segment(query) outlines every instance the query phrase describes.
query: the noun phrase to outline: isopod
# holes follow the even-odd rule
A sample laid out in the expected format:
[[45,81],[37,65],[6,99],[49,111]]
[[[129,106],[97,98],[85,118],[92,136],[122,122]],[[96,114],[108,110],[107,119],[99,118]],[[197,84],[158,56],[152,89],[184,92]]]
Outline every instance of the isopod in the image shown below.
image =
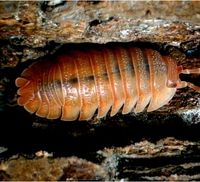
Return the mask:
[[58,56],[52,61],[40,61],[31,65],[22,72],[21,77],[18,77],[15,82],[18,89],[17,93],[19,96],[17,101],[20,106],[24,106],[25,109],[31,113],[36,113],[37,116],[44,117],[50,119],[55,119],[60,118],[65,121],[82,120],[90,120],[98,109],[97,118],[103,118],[110,110],[110,116],[114,116],[122,107],[122,113],[125,114],[132,112],[138,113],[147,109],[147,113],[158,109],[170,101],[178,88],[182,88],[187,86],[199,92],[200,87],[196,86],[191,83],[179,80],[179,73],[188,74],[200,74],[200,68],[190,69],[183,69],[182,66],[177,66],[176,62],[168,55],[163,56],[158,51],[151,49],[143,49],[131,46],[127,47],[120,46],[112,48],[94,48],[87,50],[72,50],[65,54]]

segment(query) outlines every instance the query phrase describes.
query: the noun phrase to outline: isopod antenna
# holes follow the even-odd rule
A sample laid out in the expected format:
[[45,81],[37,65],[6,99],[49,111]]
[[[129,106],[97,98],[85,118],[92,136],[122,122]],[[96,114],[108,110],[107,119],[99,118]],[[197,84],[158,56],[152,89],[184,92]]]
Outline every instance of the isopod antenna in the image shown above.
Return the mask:
[[[179,88],[189,87],[200,93],[200,86],[197,86],[192,83],[184,81],[180,81],[177,86]],[[179,73],[186,74],[200,74],[200,68],[188,69],[183,69],[182,66],[179,66],[179,71],[180,69]]]

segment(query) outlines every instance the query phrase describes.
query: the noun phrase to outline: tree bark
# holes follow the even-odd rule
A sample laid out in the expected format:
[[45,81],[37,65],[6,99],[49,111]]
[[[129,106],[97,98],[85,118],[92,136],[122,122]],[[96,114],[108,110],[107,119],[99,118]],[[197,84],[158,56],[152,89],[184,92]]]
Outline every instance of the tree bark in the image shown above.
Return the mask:
[[[53,152],[53,158],[60,157],[78,156],[94,162],[100,170],[101,174],[99,179],[156,180],[199,180],[199,150],[200,108],[200,94],[190,88],[178,89],[173,99],[166,105],[155,112],[123,115],[120,113],[112,118],[108,116],[100,120],[95,117],[89,122],[61,122],[57,120],[53,122],[31,115],[22,108],[17,106],[16,101],[17,96],[14,81],[19,76],[23,69],[32,63],[42,59],[46,56],[57,54],[68,47],[84,47],[89,45],[102,46],[107,43],[115,44],[129,44],[137,46],[153,48],[157,50],[162,54],[168,54],[176,60],[178,65],[188,68],[200,67],[200,2],[194,1],[87,1],[64,1],[55,0],[51,1],[18,1],[0,2],[0,115],[1,119],[0,126],[0,144],[1,148],[0,152],[2,160],[9,166],[7,159],[16,154],[26,155],[33,155],[33,160],[37,160],[36,151],[46,151]],[[200,85],[200,75],[181,75],[181,79]],[[10,180],[14,173],[7,171],[1,166],[0,175],[1,180]],[[61,180],[67,179],[69,174],[64,172]],[[8,133],[12,133],[12,137],[7,137]],[[19,161],[25,161],[20,156]],[[24,138],[30,139],[27,143]],[[171,135],[175,138],[167,138]],[[78,179],[72,175],[72,179]],[[79,165],[76,170],[80,170]],[[140,150],[144,153],[139,154]]]

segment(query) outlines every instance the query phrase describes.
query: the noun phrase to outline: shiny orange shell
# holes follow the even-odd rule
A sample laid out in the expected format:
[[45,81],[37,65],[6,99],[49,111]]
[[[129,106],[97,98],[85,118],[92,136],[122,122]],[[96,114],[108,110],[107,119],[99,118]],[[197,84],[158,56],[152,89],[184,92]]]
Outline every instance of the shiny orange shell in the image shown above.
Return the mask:
[[90,120],[97,110],[97,118],[102,118],[110,111],[110,116],[114,116],[122,107],[122,113],[126,114],[133,111],[136,113],[144,111],[147,106],[147,112],[156,110],[169,102],[175,94],[178,84],[181,83],[178,76],[180,71],[174,60],[167,56],[161,56],[157,51],[150,49],[142,49],[134,47],[117,47],[113,48],[96,48],[85,51],[75,50],[69,52],[64,55],[58,56],[54,61],[41,61],[33,64],[22,72],[21,77],[16,79],[16,86],[19,87],[18,92],[18,104],[31,113],[36,113],[37,116],[53,119],[61,118],[61,120],[69,121],[76,120]]

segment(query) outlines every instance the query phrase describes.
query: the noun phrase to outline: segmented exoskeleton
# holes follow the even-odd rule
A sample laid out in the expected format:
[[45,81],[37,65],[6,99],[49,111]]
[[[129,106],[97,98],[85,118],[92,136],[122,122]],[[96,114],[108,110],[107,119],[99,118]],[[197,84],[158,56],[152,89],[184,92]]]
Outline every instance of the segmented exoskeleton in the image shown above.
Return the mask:
[[70,51],[64,55],[59,56],[53,61],[41,61],[33,64],[22,72],[21,77],[16,79],[16,86],[20,87],[17,92],[20,96],[17,103],[22,106],[31,113],[36,113],[36,115],[50,119],[55,119],[60,117],[63,120],[69,121],[78,119],[81,120],[90,120],[98,109],[97,117],[102,118],[110,111],[110,116],[114,116],[122,107],[122,113],[125,114],[132,112],[138,113],[144,111],[147,106],[147,113],[156,110],[169,102],[172,98],[178,88],[182,88],[188,86],[200,92],[200,88],[192,84],[179,79],[179,73],[189,74],[192,73],[200,73],[200,68],[183,70],[181,66],[177,66],[176,62],[169,56],[163,56],[155,50],[151,49],[142,49],[134,47],[119,47],[109,48],[90,49],[86,51],[76,50]]

